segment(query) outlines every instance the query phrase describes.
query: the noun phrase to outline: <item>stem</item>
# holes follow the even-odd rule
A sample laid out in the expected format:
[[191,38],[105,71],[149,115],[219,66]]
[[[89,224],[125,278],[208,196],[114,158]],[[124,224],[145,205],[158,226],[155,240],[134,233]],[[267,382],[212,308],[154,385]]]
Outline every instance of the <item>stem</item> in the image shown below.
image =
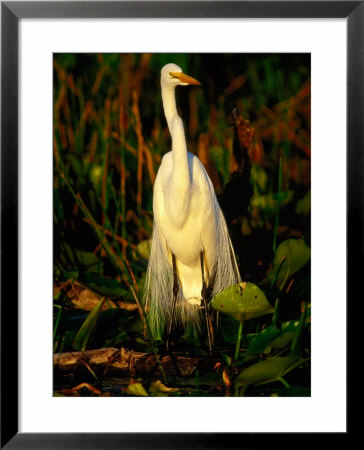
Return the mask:
[[243,325],[243,321],[242,319],[239,323],[238,335],[235,350],[234,360],[235,362],[238,358],[240,349],[242,335]]
[[107,181],[108,177],[109,155],[109,145],[110,125],[111,103],[111,99],[108,97],[105,102],[105,112],[104,116],[105,124],[102,136],[103,136],[103,165],[102,188],[101,194],[102,200],[102,205],[103,209],[102,218],[102,226],[105,222],[105,213],[103,212],[107,210]]
[[276,283],[279,274],[284,262],[286,259],[286,257],[282,257],[280,264],[272,281],[269,289],[271,290]]
[[[80,195],[75,193],[64,172],[61,173],[62,177],[74,198],[85,216],[89,221],[90,225],[94,232],[100,244],[103,248],[116,269],[122,274],[126,269],[126,265],[122,259],[117,256],[112,248],[104,237],[103,228],[105,227],[99,227],[86,205],[83,201]],[[129,274],[127,270],[125,271],[129,277]]]
[[[120,213],[122,218],[121,225],[121,237],[126,240],[126,177],[125,158],[125,154],[124,137],[121,149],[121,190],[120,194],[121,198],[121,209]],[[122,248],[122,252],[124,257],[126,256],[126,245],[124,244]]]
[[84,365],[96,382],[97,384],[101,384],[100,381],[95,373],[87,363],[81,358],[78,360]]
[[[126,239],[126,178],[125,155],[125,139],[124,122],[125,118],[124,99],[124,92],[122,86],[120,86],[119,91],[119,124],[121,140],[121,151],[120,174],[120,189],[121,205],[121,209],[120,213],[122,218],[121,225],[121,235],[123,239]],[[127,245],[123,244],[122,251],[123,257],[127,256],[126,255],[126,246]],[[118,203],[116,202],[118,210]]]
[[[56,321],[54,328],[53,337],[53,341],[55,341],[57,331],[59,323],[62,310],[62,306],[53,304],[53,307],[58,309],[58,311]],[[54,351],[55,351],[57,343],[54,342]]]
[[275,303],[275,307],[273,316],[272,323],[275,328],[278,328],[279,322],[279,309],[280,299],[281,298],[277,297]]
[[279,217],[281,198],[282,178],[282,174],[283,160],[281,155],[279,162],[279,166],[278,187],[278,198],[276,215],[275,222],[273,240],[273,255],[274,257],[276,251],[277,235],[277,230],[279,221]]
[[279,377],[278,379],[287,389],[291,387],[289,383],[282,377]]
[[139,101],[138,95],[136,89],[132,93],[132,104],[131,108],[135,119],[135,123],[134,130],[136,134],[137,138],[138,145],[137,156],[137,209],[138,217],[141,218],[142,194],[143,180],[142,176],[143,172],[143,153],[144,141],[142,133],[142,128],[138,101]]

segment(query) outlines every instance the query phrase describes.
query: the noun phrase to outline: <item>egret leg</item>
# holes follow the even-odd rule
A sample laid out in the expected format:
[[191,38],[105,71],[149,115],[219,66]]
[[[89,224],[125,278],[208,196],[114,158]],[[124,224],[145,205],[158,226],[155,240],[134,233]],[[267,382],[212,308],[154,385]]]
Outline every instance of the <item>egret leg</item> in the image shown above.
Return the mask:
[[204,307],[206,324],[208,336],[209,350],[210,353],[212,353],[212,341],[210,329],[210,321],[207,308],[207,292],[206,283],[204,275],[204,268],[203,251],[201,251],[200,254],[201,269],[202,279],[202,289],[201,293],[203,301]]
[[172,330],[174,318],[177,299],[178,291],[179,290],[178,283],[177,275],[176,262],[176,258],[174,254],[172,254],[173,279],[173,293],[172,308],[170,317],[167,330],[167,338],[166,347],[167,351],[169,351],[170,345],[170,341]]

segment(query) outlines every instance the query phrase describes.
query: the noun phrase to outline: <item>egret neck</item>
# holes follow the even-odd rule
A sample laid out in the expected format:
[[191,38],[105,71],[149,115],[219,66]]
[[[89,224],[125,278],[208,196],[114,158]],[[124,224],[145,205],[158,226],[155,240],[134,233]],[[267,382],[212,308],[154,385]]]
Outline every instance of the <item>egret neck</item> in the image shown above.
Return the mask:
[[167,84],[162,81],[161,84],[162,98],[164,110],[165,115],[170,133],[173,138],[172,127],[172,121],[174,116],[178,114],[177,112],[175,96],[175,86],[171,86]]
[[169,180],[170,188],[168,192],[166,200],[169,204],[168,210],[174,222],[179,226],[183,226],[188,216],[191,196],[190,193],[191,183],[190,176],[186,143],[183,124],[182,120],[177,113],[175,97],[175,87],[168,86],[162,83],[162,95],[164,110],[172,140],[172,159],[173,159],[171,176]]

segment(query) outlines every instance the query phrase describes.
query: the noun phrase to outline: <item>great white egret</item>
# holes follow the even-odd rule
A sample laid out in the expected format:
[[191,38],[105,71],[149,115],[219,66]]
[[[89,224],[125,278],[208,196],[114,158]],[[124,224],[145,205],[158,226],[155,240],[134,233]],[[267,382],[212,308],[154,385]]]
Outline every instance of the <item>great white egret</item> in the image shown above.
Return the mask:
[[149,310],[148,314],[150,330],[154,339],[160,339],[166,324],[168,333],[167,346],[174,321],[178,322],[185,326],[190,322],[196,331],[201,331],[202,311],[206,320],[210,351],[211,339],[207,308],[206,291],[208,287],[212,296],[226,287],[239,282],[240,278],[224,217],[219,206],[212,183],[198,157],[187,151],[183,123],[176,110],[175,86],[200,85],[198,81],[182,72],[179,66],[171,63],[164,66],[161,71],[161,89],[164,111],[172,141],[172,150],[164,155],[154,184],[153,199],[154,222],[151,249],[145,284],[144,301]]

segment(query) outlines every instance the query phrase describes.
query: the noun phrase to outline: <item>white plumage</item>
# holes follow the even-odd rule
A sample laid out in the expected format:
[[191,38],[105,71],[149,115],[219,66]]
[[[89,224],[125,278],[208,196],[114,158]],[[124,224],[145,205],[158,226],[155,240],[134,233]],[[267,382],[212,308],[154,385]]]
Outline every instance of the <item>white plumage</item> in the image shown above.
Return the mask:
[[203,251],[204,277],[207,285],[211,284],[212,296],[231,284],[239,282],[240,278],[224,218],[217,201],[212,183],[199,159],[194,155],[187,151],[183,123],[176,110],[175,91],[176,85],[201,84],[196,80],[182,73],[181,68],[174,64],[167,64],[161,70],[161,86],[164,111],[172,139],[172,150],[164,156],[155,181],[153,196],[154,223],[151,250],[146,279],[144,301],[149,310],[148,316],[151,333],[155,339],[160,339],[165,325],[172,313],[173,295],[173,281],[172,254],[175,255],[179,287],[174,315],[175,320],[185,325],[190,323],[198,330],[200,326],[202,279],[200,255]]

